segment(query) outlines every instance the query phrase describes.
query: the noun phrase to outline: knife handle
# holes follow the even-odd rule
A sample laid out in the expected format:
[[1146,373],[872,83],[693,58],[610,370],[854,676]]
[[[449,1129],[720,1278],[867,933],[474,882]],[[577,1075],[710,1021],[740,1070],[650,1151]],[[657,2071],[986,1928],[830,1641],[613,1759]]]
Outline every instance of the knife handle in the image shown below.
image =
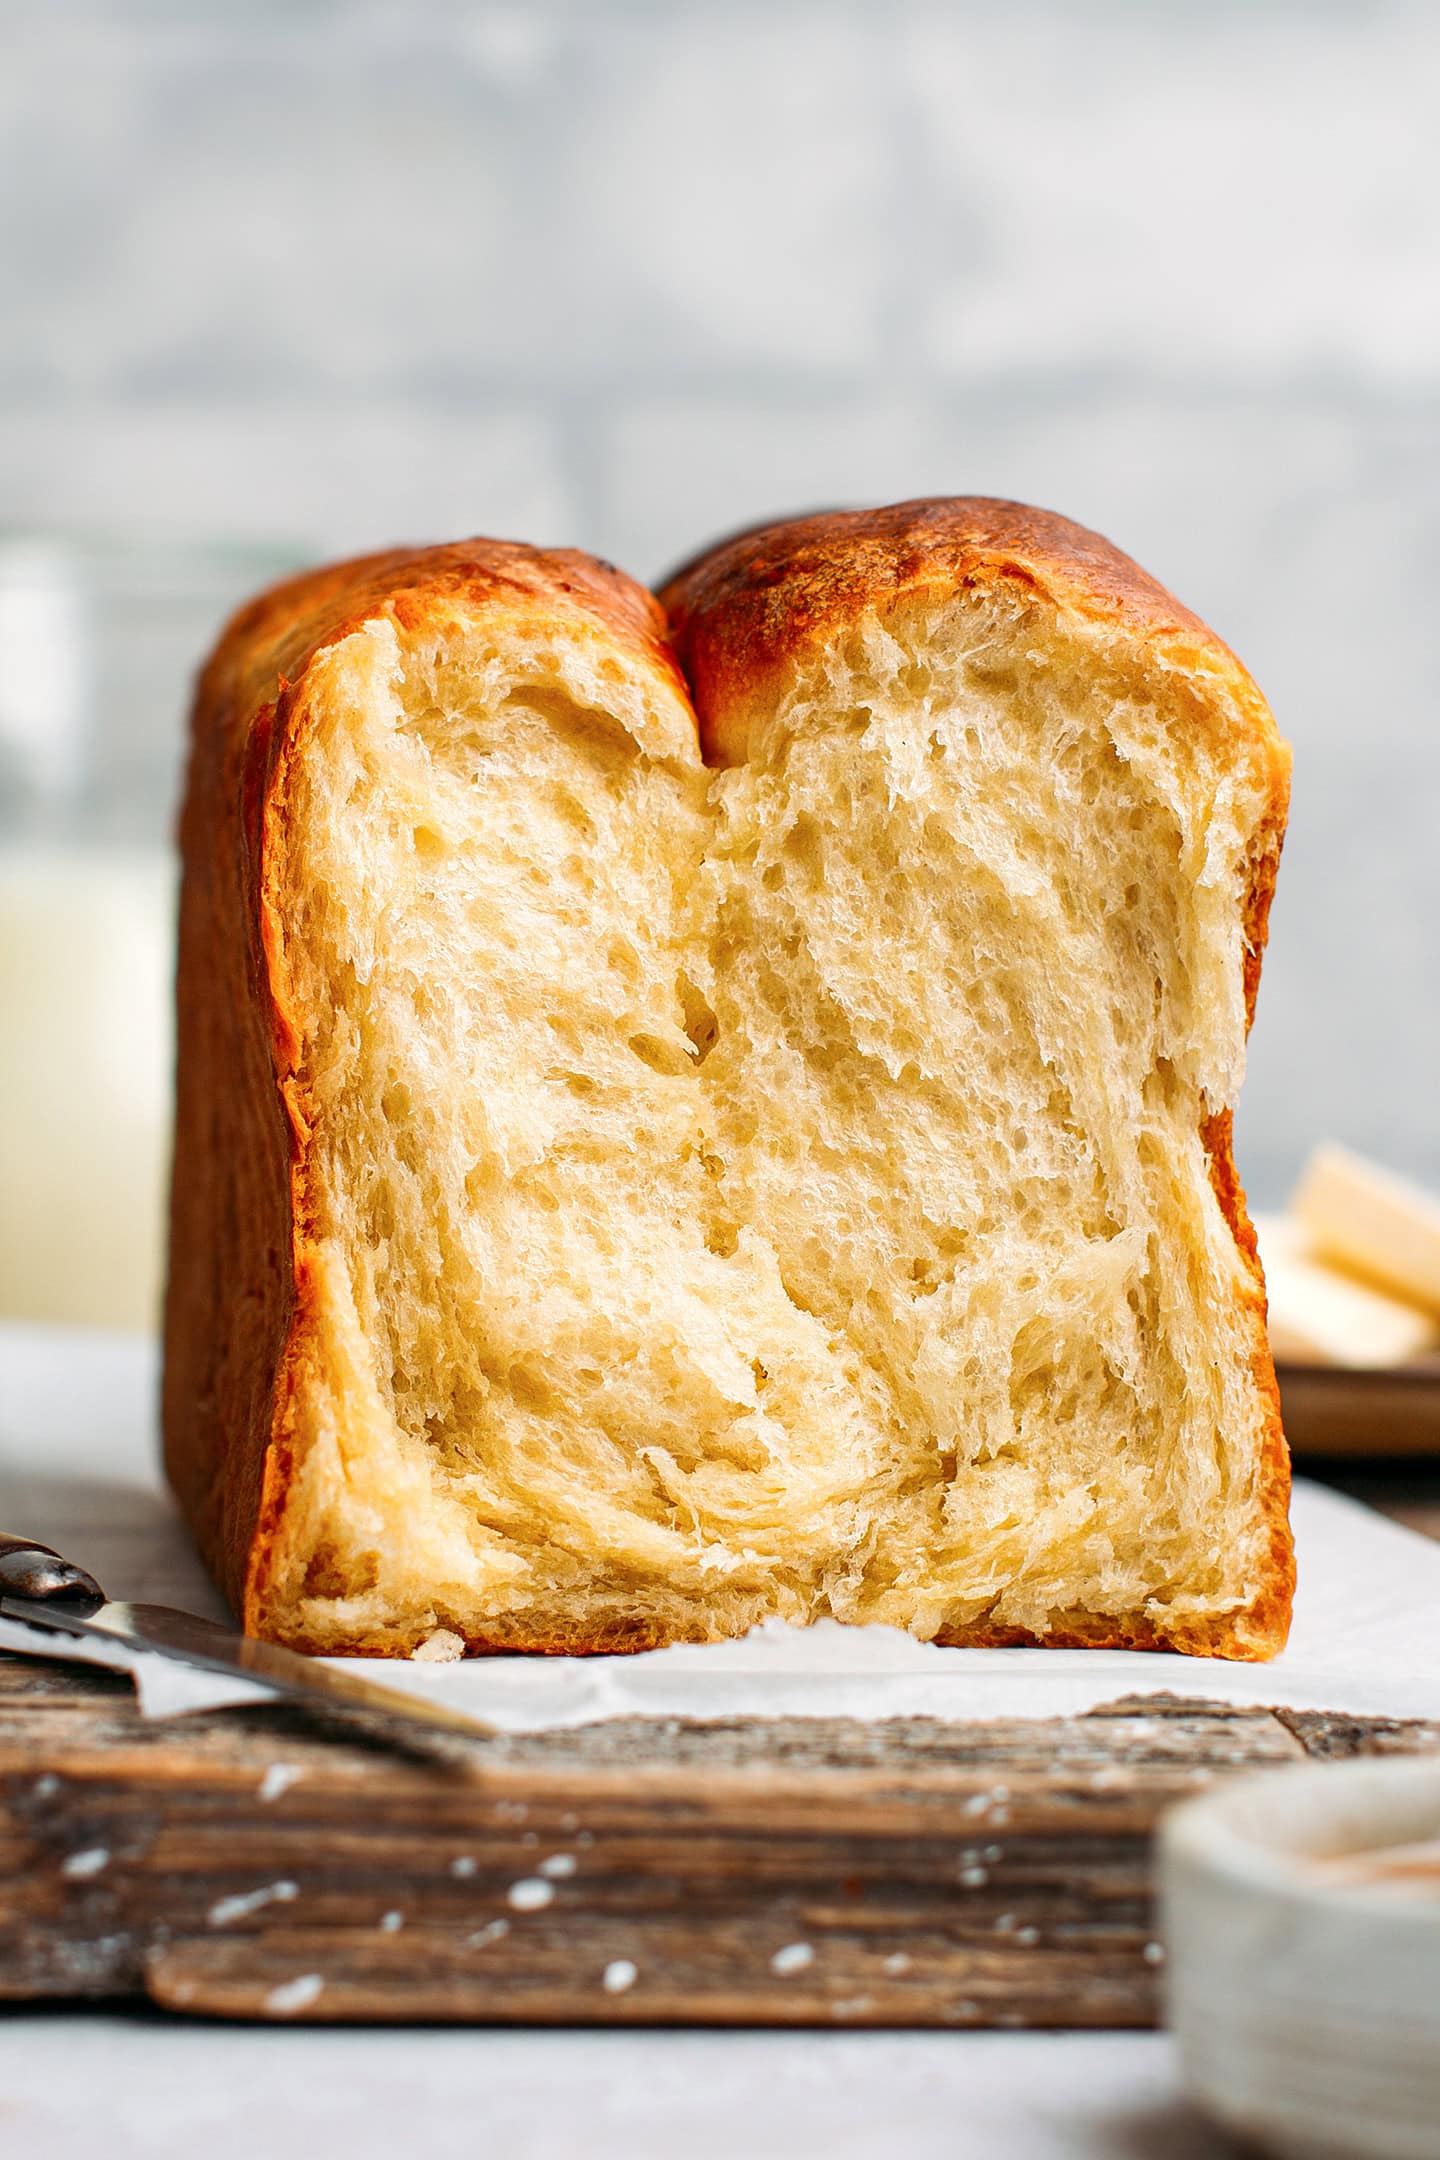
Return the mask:
[[0,1533],[0,1598],[11,1596],[42,1602],[86,1608],[104,1603],[104,1591],[89,1573],[33,1539]]

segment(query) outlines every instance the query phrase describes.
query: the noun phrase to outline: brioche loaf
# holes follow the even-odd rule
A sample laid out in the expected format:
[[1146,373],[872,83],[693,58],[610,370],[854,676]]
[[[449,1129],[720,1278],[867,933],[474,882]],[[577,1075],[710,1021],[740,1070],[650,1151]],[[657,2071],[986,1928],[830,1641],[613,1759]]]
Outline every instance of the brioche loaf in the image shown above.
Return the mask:
[[1002,503],[957,500],[804,520],[730,541],[677,576],[662,601],[590,558],[487,543],[367,559],[282,585],[233,620],[200,682],[183,830],[178,1110],[164,1403],[169,1473],[209,1563],[251,1630],[308,1650],[408,1653],[442,1628],[474,1650],[606,1651],[734,1635],[767,1616],[887,1622],[948,1644],[1113,1644],[1263,1658],[1284,1641],[1292,1580],[1285,1462],[1255,1248],[1230,1155],[1230,1129],[1285,814],[1289,760],[1259,693],[1219,640],[1106,543],[1063,520]]

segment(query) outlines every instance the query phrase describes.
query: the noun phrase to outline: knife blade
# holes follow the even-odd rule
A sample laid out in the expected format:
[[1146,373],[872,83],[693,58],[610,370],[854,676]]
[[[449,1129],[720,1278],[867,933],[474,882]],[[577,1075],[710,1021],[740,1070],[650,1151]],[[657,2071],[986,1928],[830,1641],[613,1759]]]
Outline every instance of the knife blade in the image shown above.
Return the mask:
[[253,1680],[275,1694],[396,1738],[433,1738],[441,1733],[473,1738],[490,1736],[494,1729],[462,1712],[243,1634],[238,1629],[166,1606],[105,1600],[95,1580],[35,1541],[0,1537],[0,1614],[63,1639],[45,1653],[64,1656],[63,1638],[96,1638],[138,1652],[156,1654],[193,1668]]

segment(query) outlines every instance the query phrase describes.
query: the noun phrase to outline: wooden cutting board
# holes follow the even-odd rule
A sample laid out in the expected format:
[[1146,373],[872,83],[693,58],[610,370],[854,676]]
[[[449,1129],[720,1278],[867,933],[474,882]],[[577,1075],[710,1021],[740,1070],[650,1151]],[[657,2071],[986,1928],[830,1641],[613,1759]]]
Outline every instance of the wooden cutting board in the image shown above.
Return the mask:
[[146,1998],[173,2011],[276,2020],[940,2026],[1139,2026],[1154,2021],[1161,1960],[1152,1910],[1151,1831],[1165,1806],[1243,1768],[1331,1755],[1440,1748],[1440,1727],[1148,1700],[1048,1722],[619,1721],[572,1731],[477,1740],[448,1760],[409,1758],[330,1733],[298,1712],[249,1707],[153,1725],[141,1719],[126,1677],[52,1663],[0,1657],[0,1994],[12,2000]]

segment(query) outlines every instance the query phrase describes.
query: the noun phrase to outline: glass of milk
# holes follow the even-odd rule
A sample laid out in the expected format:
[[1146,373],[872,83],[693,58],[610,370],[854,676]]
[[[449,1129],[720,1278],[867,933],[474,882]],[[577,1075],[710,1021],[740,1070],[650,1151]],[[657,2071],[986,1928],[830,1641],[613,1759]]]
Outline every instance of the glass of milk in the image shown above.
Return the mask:
[[126,546],[48,536],[0,536],[0,1318],[151,1330],[159,1323],[171,1096],[171,997],[176,879],[172,826],[183,764],[186,713],[194,672],[229,609],[294,562],[267,550]]

